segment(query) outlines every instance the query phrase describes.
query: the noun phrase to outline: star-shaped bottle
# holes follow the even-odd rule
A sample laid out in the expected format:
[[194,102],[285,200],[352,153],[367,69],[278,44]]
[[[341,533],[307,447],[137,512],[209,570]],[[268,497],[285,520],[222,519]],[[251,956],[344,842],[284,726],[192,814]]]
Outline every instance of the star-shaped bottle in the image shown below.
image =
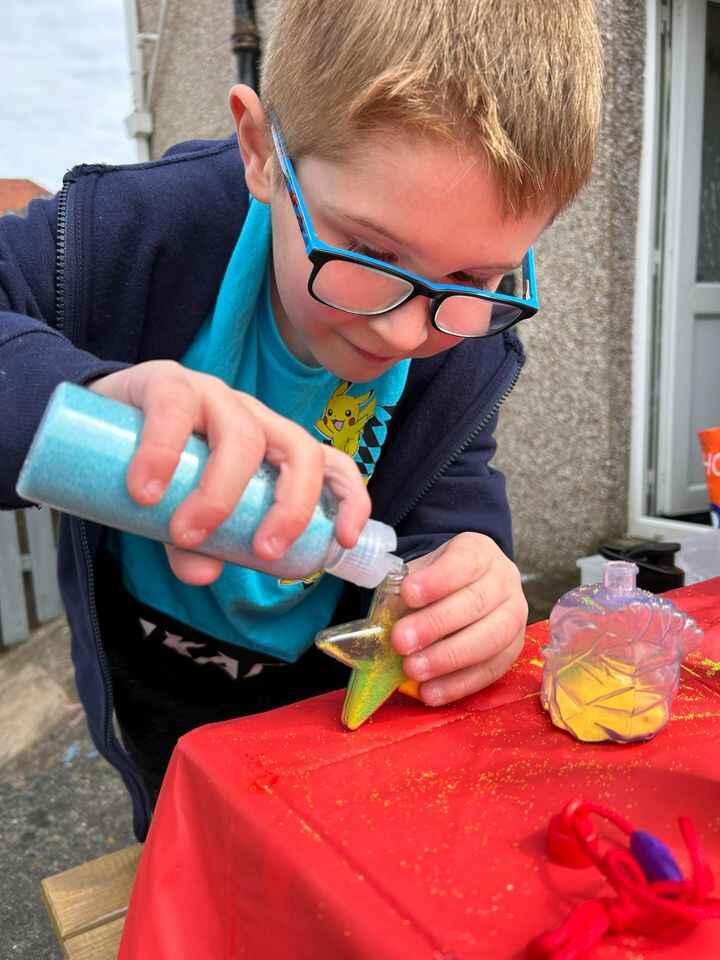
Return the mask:
[[400,596],[401,585],[408,571],[403,563],[396,572],[391,572],[375,591],[368,618],[329,628],[317,634],[315,644],[322,651],[352,668],[352,672],[343,706],[341,721],[350,730],[358,729],[398,688],[410,696],[419,697],[417,683],[407,678],[402,669],[402,657],[393,649],[390,638],[393,624],[408,611]]

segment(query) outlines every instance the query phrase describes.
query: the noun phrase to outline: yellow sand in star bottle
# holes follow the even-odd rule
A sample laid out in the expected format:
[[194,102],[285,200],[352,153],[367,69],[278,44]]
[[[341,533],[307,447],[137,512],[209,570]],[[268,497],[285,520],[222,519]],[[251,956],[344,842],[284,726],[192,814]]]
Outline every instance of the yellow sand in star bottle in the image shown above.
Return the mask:
[[396,572],[391,572],[376,590],[367,619],[351,622],[322,631],[317,635],[315,643],[318,648],[351,667],[352,671],[342,711],[342,723],[350,730],[358,729],[397,689],[417,698],[417,684],[406,677],[402,669],[402,657],[394,651],[390,638],[393,625],[407,610],[400,596],[401,585],[408,568],[403,564]]

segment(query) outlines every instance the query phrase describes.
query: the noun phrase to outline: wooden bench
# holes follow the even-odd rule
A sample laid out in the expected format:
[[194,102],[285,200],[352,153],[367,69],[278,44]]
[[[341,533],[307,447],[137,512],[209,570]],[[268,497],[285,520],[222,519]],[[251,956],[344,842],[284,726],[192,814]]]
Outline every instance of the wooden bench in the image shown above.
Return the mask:
[[135,845],[101,857],[43,880],[42,885],[43,894],[54,929],[66,960],[116,960],[133,882],[142,846]]

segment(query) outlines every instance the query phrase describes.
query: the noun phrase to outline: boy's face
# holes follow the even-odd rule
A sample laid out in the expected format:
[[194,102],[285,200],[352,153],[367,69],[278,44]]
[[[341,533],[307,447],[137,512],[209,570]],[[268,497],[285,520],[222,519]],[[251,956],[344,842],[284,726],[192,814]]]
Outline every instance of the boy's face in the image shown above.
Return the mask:
[[[460,152],[458,148],[429,139],[389,140],[374,134],[343,161],[331,162],[307,155],[296,164],[296,172],[318,236],[329,244],[365,253],[397,265],[436,282],[463,283],[495,290],[503,275],[516,267],[552,217],[551,208],[517,218],[503,218],[498,190],[483,161]],[[291,351],[307,364],[319,364],[344,379],[359,383],[377,377],[400,359],[427,357],[456,346],[461,340],[435,330],[430,323],[428,301],[420,296],[384,315],[371,317],[346,313],[319,303],[308,294],[307,283],[311,268],[284,181],[277,175],[270,196],[273,231],[273,304],[280,332]]]

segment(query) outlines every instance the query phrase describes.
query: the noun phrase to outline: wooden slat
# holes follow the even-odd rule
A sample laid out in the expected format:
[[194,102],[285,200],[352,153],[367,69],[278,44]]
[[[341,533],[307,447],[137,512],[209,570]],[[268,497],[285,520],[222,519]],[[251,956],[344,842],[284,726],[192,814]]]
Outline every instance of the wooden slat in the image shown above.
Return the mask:
[[87,932],[69,938],[62,944],[65,960],[116,960],[118,953],[125,918],[119,918]]
[[0,625],[3,644],[9,646],[27,638],[29,634],[29,628],[24,589],[16,517],[14,512],[0,511]]
[[31,508],[25,511],[24,516],[28,539],[32,577],[32,583],[38,620],[43,623],[59,615],[62,609],[56,570],[56,551],[51,512],[48,508],[37,509]]
[[107,855],[43,880],[42,887],[44,896],[58,939],[63,943],[82,934],[120,920],[127,909],[135,873],[141,850],[141,844],[135,845]]

